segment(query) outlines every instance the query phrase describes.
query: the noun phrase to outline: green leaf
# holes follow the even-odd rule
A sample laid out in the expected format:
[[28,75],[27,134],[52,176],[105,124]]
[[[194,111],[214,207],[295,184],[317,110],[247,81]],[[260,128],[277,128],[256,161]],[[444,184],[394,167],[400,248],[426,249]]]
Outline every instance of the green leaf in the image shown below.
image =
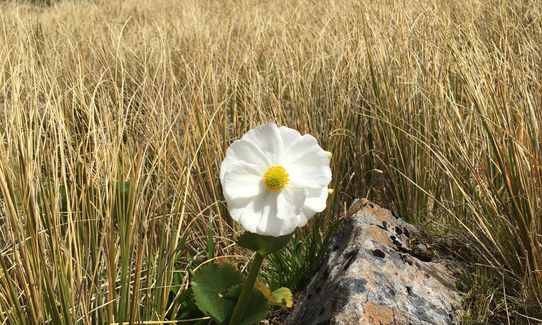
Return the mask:
[[174,270],[173,273],[173,280],[172,285],[170,291],[175,295],[176,295],[180,288],[181,288],[184,276],[184,272],[176,270]]
[[[265,319],[270,308],[268,301],[260,291],[253,289],[245,309],[240,325],[245,325],[256,324]],[[238,298],[240,295],[242,288],[242,284],[238,284],[230,288],[226,296],[227,299],[232,299],[232,301],[237,302]]]
[[122,225],[128,222],[128,219],[131,214],[130,193],[130,182],[118,181],[115,184],[115,195],[116,195],[113,208],[113,214],[116,221],[121,225]]
[[231,287],[242,284],[244,279],[241,273],[235,270],[233,266],[226,264],[209,264],[199,269],[194,275],[192,279],[192,289],[197,306],[200,310],[220,323],[224,323],[230,316],[237,300],[231,297],[225,297]]
[[207,232],[207,258],[212,260],[215,256],[215,244],[213,219],[212,216],[209,221]]
[[255,251],[264,256],[266,256],[279,250],[286,246],[289,241],[293,235],[293,233],[288,235],[278,237],[268,236],[261,235],[249,232],[245,232],[238,238],[237,242],[239,246]]

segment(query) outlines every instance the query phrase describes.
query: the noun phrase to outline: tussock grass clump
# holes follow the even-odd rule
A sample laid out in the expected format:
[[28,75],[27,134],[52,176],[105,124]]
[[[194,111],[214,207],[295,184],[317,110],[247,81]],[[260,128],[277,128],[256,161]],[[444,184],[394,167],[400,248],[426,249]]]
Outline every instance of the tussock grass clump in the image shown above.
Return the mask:
[[9,323],[76,323],[143,321],[187,318],[190,301],[183,296],[188,283],[188,271],[208,259],[221,258],[243,264],[249,257],[233,246],[234,234],[241,230],[227,217],[218,180],[218,169],[228,143],[261,122],[274,121],[317,136],[323,147],[333,152],[334,194],[326,212],[314,219],[312,228],[299,233],[283,256],[275,256],[265,268],[274,285],[296,286],[316,261],[340,210],[358,195],[390,200],[402,216],[436,230],[460,236],[468,242],[479,263],[470,277],[466,320],[532,322],[542,318],[542,156],[541,13],[536,1],[378,1],[374,2],[286,0],[268,2],[234,1],[226,5],[212,1],[131,0],[123,2],[60,2],[47,7],[15,2],[0,3],[0,320]]

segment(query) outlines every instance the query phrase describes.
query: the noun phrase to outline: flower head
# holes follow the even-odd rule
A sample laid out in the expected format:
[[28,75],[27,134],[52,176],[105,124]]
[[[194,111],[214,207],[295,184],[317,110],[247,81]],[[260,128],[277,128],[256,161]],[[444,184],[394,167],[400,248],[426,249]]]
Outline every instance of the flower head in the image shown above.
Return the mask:
[[297,131],[283,126],[278,128],[275,124],[263,124],[251,130],[240,139],[231,144],[221,165],[220,178],[228,208],[233,219],[240,223],[244,229],[250,232],[274,237],[290,234],[298,227],[304,226],[313,215],[325,209],[328,192],[328,186],[331,180],[330,157],[318,144],[317,140],[312,135],[302,135]]

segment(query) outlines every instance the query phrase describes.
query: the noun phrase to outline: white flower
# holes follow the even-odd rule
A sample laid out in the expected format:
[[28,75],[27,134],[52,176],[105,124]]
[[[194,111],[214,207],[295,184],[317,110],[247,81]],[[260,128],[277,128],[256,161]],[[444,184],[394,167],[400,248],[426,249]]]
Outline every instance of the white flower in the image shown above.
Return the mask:
[[278,127],[274,124],[263,124],[251,130],[240,139],[232,143],[228,149],[220,171],[220,179],[229,211],[233,219],[241,224],[249,232],[276,237],[292,233],[298,227],[304,226],[313,215],[325,209],[328,192],[328,186],[331,180],[330,157],[318,144],[317,140],[311,135],[302,135],[296,130],[282,126]]

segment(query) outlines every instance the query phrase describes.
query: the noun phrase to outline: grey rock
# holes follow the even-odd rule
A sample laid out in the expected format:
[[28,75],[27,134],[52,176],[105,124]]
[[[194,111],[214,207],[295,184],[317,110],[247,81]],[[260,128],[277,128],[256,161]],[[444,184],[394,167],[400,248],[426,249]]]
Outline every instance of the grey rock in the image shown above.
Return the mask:
[[461,304],[461,296],[455,288],[455,275],[459,270],[458,264],[451,261],[437,258],[433,252],[430,238],[415,227],[396,217],[389,211],[365,200],[355,203],[360,209],[350,216],[343,229],[331,242],[325,259],[300,297],[293,310],[285,322],[286,325],[352,324],[458,324],[458,309]]

